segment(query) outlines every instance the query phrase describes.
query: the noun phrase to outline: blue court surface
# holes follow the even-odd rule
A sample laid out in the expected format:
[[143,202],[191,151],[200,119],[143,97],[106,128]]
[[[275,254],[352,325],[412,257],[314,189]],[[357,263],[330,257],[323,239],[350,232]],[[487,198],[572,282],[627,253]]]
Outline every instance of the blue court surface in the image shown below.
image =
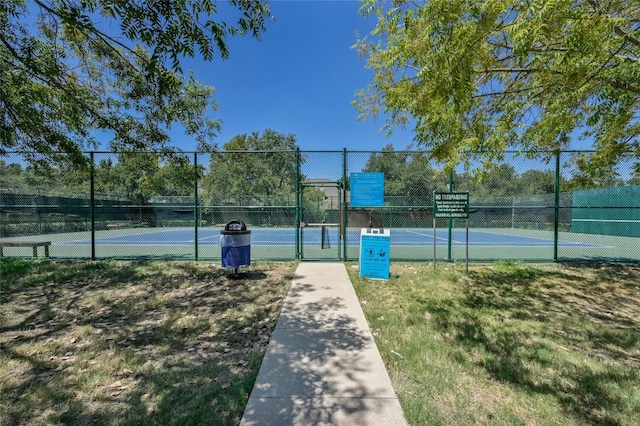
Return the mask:
[[[117,236],[101,237],[96,237],[96,245],[139,246],[192,246],[195,242],[195,233],[193,228],[166,230],[141,230],[131,229]],[[553,247],[553,239],[513,235],[482,230],[469,230],[469,246],[480,247]],[[251,244],[258,246],[293,246],[296,242],[296,233],[294,228],[253,228],[251,232]],[[391,229],[390,236],[390,245],[395,246],[433,246],[434,238],[433,229]],[[198,230],[198,245],[219,245],[220,230],[206,228]],[[322,237],[321,227],[302,228],[302,244],[307,245],[320,245]],[[466,231],[462,229],[452,229],[451,241],[453,246],[464,246],[466,242]],[[346,237],[348,246],[358,246],[360,242],[360,229],[350,228],[347,233]],[[340,242],[338,227],[328,227],[325,236],[332,245]],[[436,229],[436,245],[448,245],[448,229]],[[560,240],[557,244],[561,247],[602,247],[597,245],[580,242],[564,241]],[[90,244],[90,240],[74,240],[62,244]]]

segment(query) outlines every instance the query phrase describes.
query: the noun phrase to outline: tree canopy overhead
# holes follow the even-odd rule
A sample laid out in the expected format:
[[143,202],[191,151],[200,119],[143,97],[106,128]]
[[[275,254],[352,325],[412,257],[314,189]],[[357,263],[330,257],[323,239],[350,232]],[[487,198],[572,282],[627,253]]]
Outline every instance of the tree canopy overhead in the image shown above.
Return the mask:
[[450,166],[473,159],[479,159],[489,164],[499,159],[506,149],[515,149],[532,156],[542,152],[568,148],[572,138],[579,136],[591,141],[596,153],[579,160],[579,165],[587,171],[610,167],[623,155],[640,156],[640,4],[635,0],[465,0],[392,1],[365,0],[361,10],[364,15],[377,17],[377,25],[371,35],[360,39],[356,46],[374,72],[369,88],[360,92],[357,105],[362,117],[387,113],[389,117],[386,128],[391,131],[398,125],[415,124],[415,138],[418,143],[430,150],[435,159],[448,162]]
[[201,146],[207,146],[220,128],[220,123],[207,117],[208,112],[217,108],[212,98],[214,89],[197,82],[192,75],[184,76],[179,64],[183,58],[197,56],[210,61],[218,54],[225,59],[229,54],[225,41],[228,36],[248,34],[259,38],[270,16],[269,8],[261,0],[230,0],[231,8],[238,15],[224,22],[215,18],[221,3],[214,0],[165,1],[159,0],[0,0],[0,154],[7,151],[36,152],[38,159],[59,160],[83,163],[82,150],[97,146],[96,132],[104,131],[113,136],[110,149],[164,149],[169,143],[168,130],[176,123],[180,123],[188,135],[193,135]]

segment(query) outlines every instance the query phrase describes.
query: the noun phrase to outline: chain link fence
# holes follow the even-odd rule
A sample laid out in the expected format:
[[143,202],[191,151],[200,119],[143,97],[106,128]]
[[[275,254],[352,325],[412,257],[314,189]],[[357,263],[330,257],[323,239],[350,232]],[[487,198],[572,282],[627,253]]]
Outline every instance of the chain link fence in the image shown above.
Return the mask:
[[[466,256],[462,230],[470,229],[469,254],[471,260],[577,261],[640,262],[640,178],[634,171],[638,158],[628,157],[590,181],[575,165],[592,153],[571,151],[548,155],[545,159],[528,159],[506,152],[503,162],[477,176],[474,168],[446,171],[423,151],[384,151],[221,151],[205,153],[87,152],[85,167],[51,164],[34,154],[10,153],[0,157],[0,241],[3,256],[29,256],[32,245],[50,243],[49,256],[56,258],[83,259],[182,259],[215,260],[220,258],[219,236],[227,221],[242,220],[252,232],[252,259],[356,260],[359,256],[359,229],[370,227],[391,229],[391,259],[432,260],[434,251],[440,260],[461,261]],[[384,172],[384,203],[380,207],[351,207],[350,175],[365,172]],[[433,192],[470,192],[470,219],[433,219]]]

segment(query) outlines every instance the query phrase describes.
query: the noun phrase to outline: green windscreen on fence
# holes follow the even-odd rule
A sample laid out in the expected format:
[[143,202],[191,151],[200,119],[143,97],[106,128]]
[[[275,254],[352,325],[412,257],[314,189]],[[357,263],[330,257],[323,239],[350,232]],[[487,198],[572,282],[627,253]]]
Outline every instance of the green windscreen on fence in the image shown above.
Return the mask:
[[632,237],[640,237],[640,186],[617,187],[583,190],[574,191],[573,195],[571,229],[571,233],[580,233]]

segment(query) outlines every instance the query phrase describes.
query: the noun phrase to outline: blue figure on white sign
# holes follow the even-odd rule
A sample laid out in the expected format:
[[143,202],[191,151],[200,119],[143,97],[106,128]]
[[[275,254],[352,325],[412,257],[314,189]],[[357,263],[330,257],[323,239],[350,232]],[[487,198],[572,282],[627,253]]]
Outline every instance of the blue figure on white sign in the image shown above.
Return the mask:
[[362,228],[361,231],[360,245],[361,249],[360,254],[360,277],[365,277],[379,279],[389,279],[390,232],[388,229],[382,229]]

